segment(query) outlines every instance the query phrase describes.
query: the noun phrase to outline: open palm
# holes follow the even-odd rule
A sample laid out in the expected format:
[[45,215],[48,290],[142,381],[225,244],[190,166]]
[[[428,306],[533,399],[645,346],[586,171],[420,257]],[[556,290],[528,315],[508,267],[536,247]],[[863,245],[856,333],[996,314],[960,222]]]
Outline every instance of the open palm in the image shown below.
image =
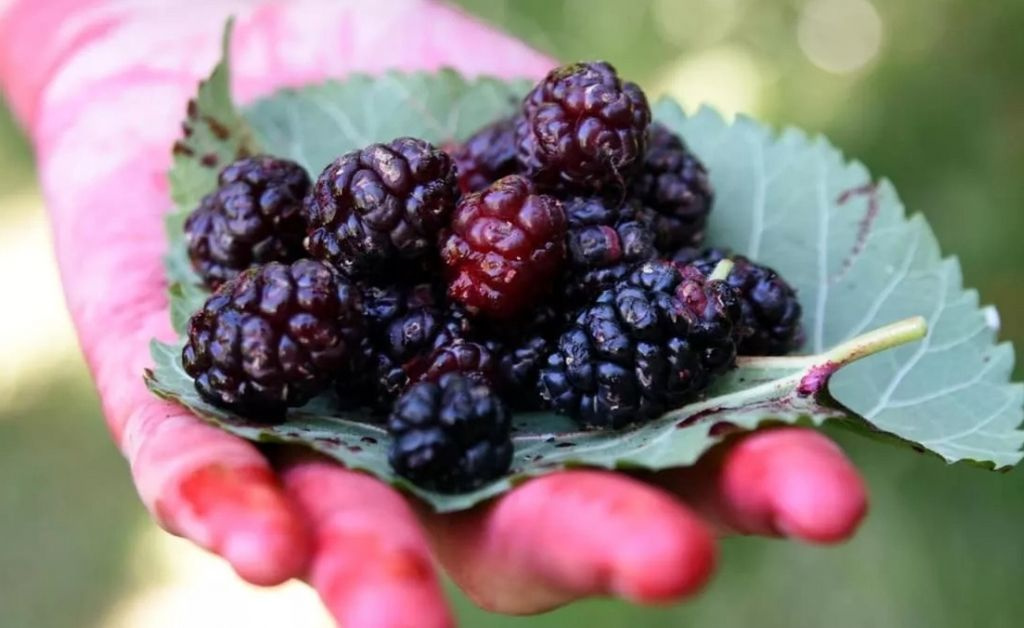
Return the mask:
[[110,430],[128,460],[141,497],[161,525],[225,557],[242,577],[259,585],[304,577],[317,589],[338,621],[349,628],[452,625],[433,566],[434,556],[471,597],[486,608],[507,613],[536,612],[590,595],[617,595],[640,603],[666,602],[697,591],[714,569],[714,534],[738,533],[788,536],[816,542],[838,541],[850,535],[866,510],[863,483],[837,447],[816,432],[799,429],[771,430],[736,439],[705,457],[697,467],[654,475],[649,482],[603,471],[568,471],[529,481],[502,498],[468,512],[443,516],[428,514],[379,481],[301,452],[270,462],[252,445],[205,424],[180,407],[151,397],[142,382],[150,337],[171,338],[161,258],[165,247],[162,216],[170,206],[165,174],[187,100],[215,60],[221,24],[230,13],[238,16],[234,53],[237,94],[243,101],[284,85],[296,85],[354,71],[455,67],[468,74],[538,77],[553,64],[545,57],[447,7],[416,0],[380,2],[219,0],[190,5],[174,0],[24,0],[0,6],[0,80],[13,107],[34,140],[68,304],[101,398]]

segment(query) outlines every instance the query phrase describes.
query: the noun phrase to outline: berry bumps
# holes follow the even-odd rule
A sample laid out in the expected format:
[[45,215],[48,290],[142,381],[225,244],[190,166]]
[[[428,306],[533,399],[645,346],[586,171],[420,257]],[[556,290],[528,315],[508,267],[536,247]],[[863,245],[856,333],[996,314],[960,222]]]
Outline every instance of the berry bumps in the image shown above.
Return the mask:
[[516,131],[517,152],[520,164],[526,174],[540,185],[586,191],[595,191],[610,187],[625,188],[629,179],[642,162],[646,148],[651,112],[645,95],[635,83],[621,81],[612,65],[602,62],[589,62],[562,66],[550,72],[525,98]]
[[184,226],[189,257],[193,267],[207,285],[213,289],[253,265],[271,262],[291,262],[302,256],[305,229],[301,213],[303,200],[310,187],[309,177],[301,166],[293,162],[264,155],[239,160],[226,167],[219,175],[217,189],[202,199],[199,207],[190,214]]
[[497,318],[513,318],[526,311],[542,297],[560,271],[565,255],[566,218],[561,203],[551,196],[536,193],[531,183],[522,176],[508,176],[480,192],[467,195],[459,203],[442,250],[442,257],[448,278],[448,295],[474,312]]
[[282,421],[286,407],[300,406],[325,388],[336,371],[355,357],[364,332],[362,304],[359,293],[349,281],[328,266],[312,260],[300,260],[290,265],[275,262],[247,270],[223,284],[189,320],[182,360],[184,371],[194,378],[197,391],[210,403],[234,410],[249,417],[269,421]]
[[551,407],[591,427],[617,428],[651,419],[690,400],[707,387],[712,379],[732,366],[736,353],[734,327],[741,316],[739,294],[724,281],[708,280],[697,269],[662,261],[641,264],[631,275],[600,294],[593,303],[580,309],[540,371],[540,394]]
[[717,263],[726,258],[734,261],[734,267],[727,280],[738,292],[741,298],[742,314],[739,332],[739,351],[746,355],[783,355],[799,348],[804,339],[801,322],[802,309],[794,289],[774,269],[756,263],[745,257],[736,255],[730,256],[727,251],[720,249],[699,250],[684,248],[674,254],[673,259],[684,264],[691,264],[706,274],[710,274]]
[[386,144],[376,144],[342,155],[325,169],[316,182],[312,196],[306,207],[308,232],[306,247],[313,257],[331,263],[352,276],[383,275],[403,264],[427,265],[436,254],[437,236],[449,221],[458,193],[453,161],[447,154],[425,141],[404,136]]
[[398,474],[423,487],[449,493],[469,491],[504,474],[511,463],[513,448],[510,438],[511,415],[506,406],[489,386],[457,373],[450,373],[435,381],[426,381],[414,384],[397,400],[388,421],[388,429],[392,436],[389,458],[391,465]]
[[667,254],[683,246],[697,246],[703,241],[705,225],[713,202],[713,191],[705,167],[688,149],[680,137],[661,124],[651,125],[650,145],[643,164],[631,187],[631,196],[650,212],[659,250]]

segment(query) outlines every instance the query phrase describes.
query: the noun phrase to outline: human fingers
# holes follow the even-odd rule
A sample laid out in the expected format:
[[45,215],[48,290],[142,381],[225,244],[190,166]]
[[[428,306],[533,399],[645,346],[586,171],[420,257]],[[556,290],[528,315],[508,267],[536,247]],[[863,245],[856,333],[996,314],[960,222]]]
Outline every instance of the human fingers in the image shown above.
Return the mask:
[[314,546],[308,579],[339,624],[348,628],[443,628],[454,625],[434,570],[426,536],[410,506],[396,491],[368,475],[345,469],[331,461],[300,454],[284,464],[282,474],[287,491],[301,508],[312,529]]
[[802,428],[780,428],[753,432],[731,441],[708,456],[694,467],[659,474],[659,483],[675,492],[716,523],[721,532],[789,537],[815,543],[833,543],[845,540],[854,533],[867,511],[867,497],[864,481],[837,445],[819,432]]
[[579,470],[556,473],[526,482],[490,505],[466,513],[426,517],[439,558],[453,578],[478,604],[492,611],[520,614],[544,611],[582,597],[613,594],[638,603],[662,603],[682,598],[700,589],[715,568],[715,549],[711,532],[698,516],[670,495],[622,474],[592,470]]

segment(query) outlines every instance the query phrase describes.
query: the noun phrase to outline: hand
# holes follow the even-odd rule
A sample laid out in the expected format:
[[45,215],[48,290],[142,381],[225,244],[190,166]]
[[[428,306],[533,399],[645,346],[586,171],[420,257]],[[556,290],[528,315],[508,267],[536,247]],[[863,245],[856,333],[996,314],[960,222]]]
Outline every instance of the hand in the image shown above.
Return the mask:
[[451,9],[419,0],[366,3],[331,1],[245,3],[221,0],[204,3],[22,0],[0,11],[0,76],[8,99],[34,140],[68,304],[103,403],[110,430],[129,461],[141,498],[163,527],[223,556],[245,580],[270,585],[296,576],[309,579],[338,621],[349,628],[407,626],[426,628],[452,625],[433,567],[431,552],[473,599],[488,609],[509,613],[533,613],[590,595],[616,595],[642,604],[671,601],[697,591],[713,571],[715,532],[784,536],[815,542],[841,541],[852,533],[866,509],[863,483],[838,448],[814,431],[776,429],[733,440],[692,468],[652,475],[649,482],[605,471],[568,471],[533,480],[486,506],[452,516],[430,515],[375,479],[306,454],[296,454],[273,467],[254,446],[202,423],[182,408],[153,398],[141,383],[151,337],[171,338],[161,257],[165,247],[162,218],[170,204],[165,174],[186,102],[215,59],[222,21],[230,12],[239,15],[234,44],[235,93],[242,101],[284,85],[296,85],[354,71],[433,69],[450,64],[469,74],[540,76],[553,62]]

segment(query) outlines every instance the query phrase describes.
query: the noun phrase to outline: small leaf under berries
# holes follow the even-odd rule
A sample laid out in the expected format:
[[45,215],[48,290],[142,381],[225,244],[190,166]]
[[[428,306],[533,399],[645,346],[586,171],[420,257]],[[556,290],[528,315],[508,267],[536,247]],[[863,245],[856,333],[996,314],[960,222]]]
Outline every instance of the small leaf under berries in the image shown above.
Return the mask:
[[174,210],[168,213],[165,222],[169,243],[165,266],[171,294],[172,322],[175,330],[182,332],[189,315],[201,306],[205,296],[201,280],[193,270],[188,258],[184,237],[184,221],[203,197],[215,188],[218,174],[222,168],[236,159],[261,152],[248,123],[237,109],[231,96],[229,51],[233,22],[229,21],[225,28],[222,43],[222,57],[210,76],[199,84],[197,95],[188,102],[181,138],[173,145],[173,165],[169,173],[169,181]]
[[694,464],[703,452],[735,431],[755,429],[763,424],[804,422],[817,425],[826,420],[846,418],[847,412],[831,398],[826,387],[830,376],[844,366],[882,350],[921,338],[926,330],[923,319],[911,318],[853,339],[821,355],[768,358],[741,358],[737,368],[717,381],[704,400],[673,411],[643,425],[621,431],[581,430],[564,416],[544,412],[520,414],[514,417],[513,434],[515,456],[510,474],[473,492],[455,495],[441,494],[415,487],[394,474],[387,461],[388,434],[380,425],[369,422],[362,413],[332,410],[329,399],[318,400],[289,414],[288,422],[275,425],[255,422],[210,405],[199,396],[180,363],[181,344],[170,345],[154,341],[151,347],[156,368],[146,373],[146,383],[157,396],[182,404],[201,417],[238,436],[258,442],[302,444],[336,459],[349,468],[363,470],[415,493],[441,512],[460,510],[505,491],[524,479],[570,466],[657,469]]
[[[709,241],[778,269],[797,290],[805,313],[808,356],[740,359],[738,368],[718,381],[705,397],[642,426],[616,431],[581,431],[567,418],[543,412],[515,416],[516,459],[508,476],[469,494],[443,495],[419,489],[394,476],[386,460],[387,433],[365,413],[339,411],[328,395],[290,413],[288,422],[277,426],[258,425],[203,402],[180,365],[180,345],[153,344],[155,367],[145,378],[156,395],[182,403],[202,418],[250,441],[299,443],[409,490],[440,511],[462,510],[505,491],[523,479],[572,466],[659,469],[691,464],[731,432],[777,423],[819,424],[826,420],[936,454],[950,462],[966,460],[1001,469],[1021,460],[1024,385],[1009,382],[1014,358],[1011,346],[995,342],[999,319],[992,308],[979,308],[976,292],[963,289],[957,260],[942,258],[930,228],[919,215],[908,218],[890,183],[873,181],[863,164],[848,161],[826,141],[789,129],[780,134],[746,117],[729,123],[708,108],[688,117],[675,103],[664,101],[655,108],[655,118],[682,136],[707,167],[717,194],[709,225]],[[235,131],[222,138],[212,131],[201,136],[206,154],[231,155],[260,146],[269,153],[299,161],[314,175],[337,155],[369,143],[409,135],[443,145],[464,138],[488,122],[511,113],[528,84],[487,78],[467,80],[452,72],[361,76],[280,92],[251,106],[239,118],[227,92],[227,61],[201,88],[193,118],[209,114]],[[170,230],[171,309],[178,329],[204,298],[185,259],[179,213],[177,230]],[[181,155],[171,175],[179,212],[213,188],[215,172]]]

